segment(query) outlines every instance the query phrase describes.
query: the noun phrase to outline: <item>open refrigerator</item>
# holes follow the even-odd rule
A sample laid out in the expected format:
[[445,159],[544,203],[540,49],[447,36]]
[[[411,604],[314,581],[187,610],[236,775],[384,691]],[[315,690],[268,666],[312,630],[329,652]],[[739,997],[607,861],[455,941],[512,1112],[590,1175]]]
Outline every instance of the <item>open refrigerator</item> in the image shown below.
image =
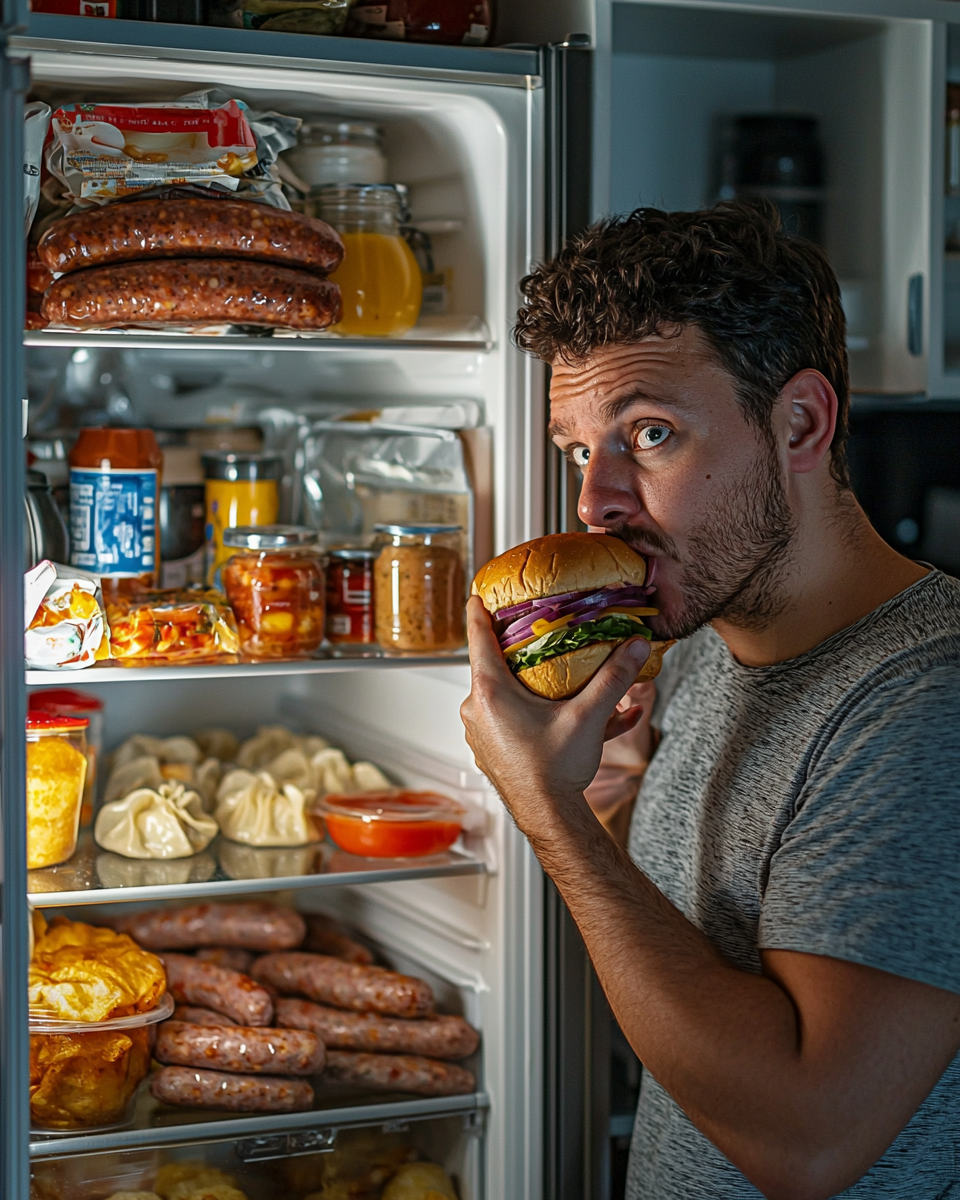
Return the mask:
[[[2,324],[0,661],[3,907],[0,989],[0,1196],[14,1200],[33,1194],[96,1197],[146,1186],[158,1163],[199,1158],[227,1170],[250,1197],[296,1193],[289,1172],[336,1148],[352,1129],[395,1140],[448,1169],[463,1200],[547,1195],[555,1122],[547,1086],[546,979],[555,964],[548,954],[542,872],[466,748],[457,710],[470,684],[465,657],[181,665],[125,670],[109,665],[71,672],[23,671],[23,499],[28,383],[66,369],[124,383],[123,411],[154,426],[202,424],[197,390],[214,389],[221,405],[241,396],[246,422],[256,422],[258,388],[262,405],[333,398],[339,411],[468,401],[479,415],[473,557],[481,558],[542,532],[548,519],[543,370],[510,344],[517,281],[572,224],[586,221],[590,54],[581,46],[472,50],[24,13],[7,0],[4,17],[0,320]],[[300,116],[341,114],[382,124],[394,177],[408,185],[413,221],[434,222],[436,254],[452,280],[448,315],[425,318],[403,338],[279,338],[35,331],[23,336],[22,107],[26,93],[51,101],[163,101],[213,85],[254,106]],[[482,1033],[472,1094],[431,1098],[383,1097],[284,1115],[170,1114],[142,1094],[133,1127],[50,1138],[31,1131],[28,1107],[27,906],[81,920],[145,907],[246,897],[270,899],[345,919],[391,967],[428,979],[443,1011],[464,1015]],[[24,723],[28,691],[57,684],[81,687],[104,702],[106,748],[137,732],[167,737],[215,723],[246,737],[269,723],[325,736],[353,758],[373,760],[402,785],[435,788],[480,810],[484,819],[447,854],[426,861],[307,861],[287,852],[175,874],[105,871],[87,832],[69,863],[28,873],[24,853]],[[113,387],[107,411],[119,412]]]

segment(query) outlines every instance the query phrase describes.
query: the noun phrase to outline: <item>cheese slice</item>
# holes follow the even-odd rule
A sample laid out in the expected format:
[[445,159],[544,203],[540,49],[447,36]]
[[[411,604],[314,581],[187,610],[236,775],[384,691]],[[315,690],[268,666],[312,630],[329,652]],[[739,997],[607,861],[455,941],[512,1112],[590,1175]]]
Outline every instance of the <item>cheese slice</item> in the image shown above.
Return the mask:
[[[509,660],[519,652],[549,633],[568,625],[577,614],[573,613],[551,622],[540,619],[531,625],[532,635],[526,639],[511,646],[504,653],[504,657]],[[657,615],[659,611],[655,608],[610,607],[604,609],[601,615],[594,619],[599,620],[611,613],[629,616],[640,624],[644,624],[640,618],[644,615]]]

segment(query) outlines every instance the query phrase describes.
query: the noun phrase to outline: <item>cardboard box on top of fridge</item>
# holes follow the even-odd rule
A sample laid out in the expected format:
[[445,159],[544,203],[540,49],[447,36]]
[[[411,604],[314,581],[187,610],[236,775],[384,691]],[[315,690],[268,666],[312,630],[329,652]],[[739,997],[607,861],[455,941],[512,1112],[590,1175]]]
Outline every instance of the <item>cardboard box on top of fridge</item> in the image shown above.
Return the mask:
[[60,669],[74,670],[85,668],[110,657],[109,630],[98,576],[44,559],[24,575],[25,625],[24,649],[27,669],[55,670]]

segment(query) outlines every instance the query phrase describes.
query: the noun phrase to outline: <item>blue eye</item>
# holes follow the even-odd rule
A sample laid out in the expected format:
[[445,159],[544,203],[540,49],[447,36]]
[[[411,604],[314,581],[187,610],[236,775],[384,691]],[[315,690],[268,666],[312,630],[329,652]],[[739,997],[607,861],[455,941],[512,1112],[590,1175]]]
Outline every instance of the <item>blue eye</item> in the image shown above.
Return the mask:
[[638,431],[636,440],[638,449],[650,449],[662,444],[672,433],[666,426],[651,425],[643,427]]
[[571,457],[574,464],[581,468],[586,467],[589,461],[590,453],[588,448],[580,446],[573,449],[571,453]]

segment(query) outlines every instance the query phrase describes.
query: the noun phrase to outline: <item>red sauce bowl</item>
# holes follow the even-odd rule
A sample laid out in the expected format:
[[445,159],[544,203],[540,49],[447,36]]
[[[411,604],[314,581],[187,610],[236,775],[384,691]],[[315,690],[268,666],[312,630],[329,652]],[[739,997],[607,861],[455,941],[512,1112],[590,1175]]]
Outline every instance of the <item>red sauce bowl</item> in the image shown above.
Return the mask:
[[330,838],[340,849],[352,855],[375,858],[406,858],[430,856],[446,851],[458,838],[466,810],[453,799],[438,793],[392,789],[388,791],[346,794],[329,794],[319,801],[315,810],[323,819]]

